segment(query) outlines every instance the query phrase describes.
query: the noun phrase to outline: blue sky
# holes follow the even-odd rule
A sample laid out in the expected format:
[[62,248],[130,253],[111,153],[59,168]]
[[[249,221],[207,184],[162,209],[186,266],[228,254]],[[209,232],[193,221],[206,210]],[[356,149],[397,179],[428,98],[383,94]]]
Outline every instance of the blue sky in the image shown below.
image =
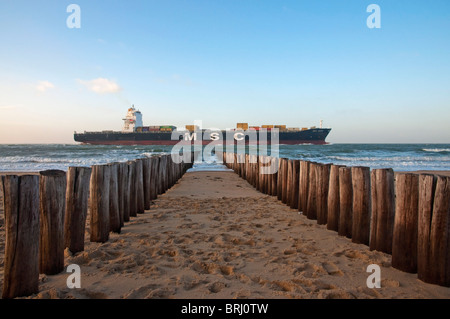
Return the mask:
[[[247,122],[251,125],[284,124],[290,127],[318,126],[320,120],[333,129],[327,140],[333,143],[450,143],[450,2],[446,0],[420,1],[363,1],[359,0],[275,1],[235,0],[145,1],[39,1],[1,0],[0,6],[0,143],[73,143],[73,131],[120,129],[127,108],[133,104],[142,111],[145,125],[169,125],[183,126],[201,119],[204,127],[231,128],[238,122]],[[76,3],[81,9],[81,29],[71,29],[66,26],[67,6]],[[381,29],[369,29],[366,24],[368,4],[378,4],[381,9]]]

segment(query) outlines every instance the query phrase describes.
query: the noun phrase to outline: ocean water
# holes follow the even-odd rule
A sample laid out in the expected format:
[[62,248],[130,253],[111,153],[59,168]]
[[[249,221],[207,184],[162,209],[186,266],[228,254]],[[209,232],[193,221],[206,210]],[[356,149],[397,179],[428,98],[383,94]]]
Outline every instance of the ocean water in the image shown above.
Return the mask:
[[[352,166],[367,166],[373,168],[392,168],[397,171],[432,170],[450,170],[450,144],[329,144],[327,145],[279,145],[278,156],[293,159],[308,160],[323,163],[331,163]],[[118,162],[160,154],[169,154],[173,146],[103,146],[68,144],[33,144],[29,145],[19,144],[12,145],[2,144],[0,148],[0,171],[37,171],[51,169],[67,170],[68,166],[90,166],[96,164],[104,164],[112,162]],[[205,169],[209,170],[222,169],[218,159],[213,156],[206,154],[204,163],[197,163],[193,169]],[[254,146],[244,148],[246,152],[252,152],[256,150]],[[270,148],[267,155],[276,155],[276,153],[270,153]]]

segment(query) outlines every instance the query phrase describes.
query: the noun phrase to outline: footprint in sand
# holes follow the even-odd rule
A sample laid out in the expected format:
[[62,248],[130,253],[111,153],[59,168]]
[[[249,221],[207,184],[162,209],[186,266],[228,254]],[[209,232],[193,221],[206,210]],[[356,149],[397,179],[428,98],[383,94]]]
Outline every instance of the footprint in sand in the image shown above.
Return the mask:
[[343,273],[334,263],[330,262],[324,262],[322,265],[326,271],[327,271],[329,275],[338,276],[343,276]]
[[217,293],[221,291],[222,289],[226,287],[226,284],[222,282],[214,282],[207,288],[213,293]]

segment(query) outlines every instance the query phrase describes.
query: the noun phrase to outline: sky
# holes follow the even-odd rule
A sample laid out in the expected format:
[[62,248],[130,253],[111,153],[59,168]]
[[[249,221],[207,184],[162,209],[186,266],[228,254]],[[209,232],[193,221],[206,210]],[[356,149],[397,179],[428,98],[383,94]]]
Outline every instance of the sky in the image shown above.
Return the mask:
[[[450,143],[450,1],[380,0],[291,0],[132,0],[128,1],[100,0],[43,1],[0,0],[0,143],[74,143],[73,133],[86,131],[121,130],[126,110],[133,104],[142,112],[144,125],[173,125],[182,127],[200,120],[204,128],[234,128],[239,121],[255,125],[270,124],[303,127],[318,126],[323,119],[323,126],[333,128],[326,141],[333,143]],[[370,4],[376,4],[380,10],[379,19],[366,10]],[[79,20],[74,18],[75,11],[67,10],[72,3],[80,8]],[[379,28],[369,28],[367,20],[380,22]],[[74,22],[79,22],[79,28],[70,28]]]

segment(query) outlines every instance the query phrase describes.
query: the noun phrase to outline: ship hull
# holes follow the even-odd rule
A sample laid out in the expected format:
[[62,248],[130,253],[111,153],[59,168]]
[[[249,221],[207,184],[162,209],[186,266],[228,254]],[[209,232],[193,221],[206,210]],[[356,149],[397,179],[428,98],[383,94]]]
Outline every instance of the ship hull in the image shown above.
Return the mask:
[[[189,144],[199,144],[206,145],[212,142],[216,144],[236,144],[255,145],[278,144],[296,145],[297,144],[328,144],[325,140],[331,129],[325,128],[318,128],[299,131],[273,133],[269,132],[263,133],[257,132],[252,136],[248,136],[238,131],[232,132],[227,140],[212,140],[211,135],[205,133],[197,139],[190,133],[179,133],[174,136],[179,135],[178,139],[172,139],[172,132],[144,132],[140,133],[106,132],[96,132],[74,133],[74,140],[83,144],[102,145],[175,145],[181,142]],[[227,132],[222,131],[222,136],[227,138]]]

